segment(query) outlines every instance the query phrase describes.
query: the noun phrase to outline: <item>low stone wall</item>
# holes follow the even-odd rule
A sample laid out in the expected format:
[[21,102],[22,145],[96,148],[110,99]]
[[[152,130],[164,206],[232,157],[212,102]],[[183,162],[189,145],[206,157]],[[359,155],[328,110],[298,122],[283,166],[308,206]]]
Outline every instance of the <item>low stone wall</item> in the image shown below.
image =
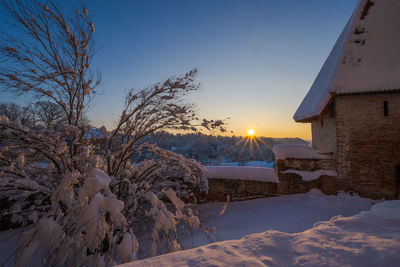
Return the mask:
[[338,182],[337,177],[331,176],[326,176],[324,175],[319,178],[315,180],[309,181],[303,181],[301,176],[295,173],[280,173],[279,178],[280,182],[278,188],[278,195],[285,195],[305,193],[314,188],[321,190],[324,194],[331,195],[335,195],[338,191],[343,190]]
[[278,193],[282,195],[305,193],[314,188],[321,190],[324,194],[337,194],[337,192],[344,189],[336,176],[329,176],[323,175],[316,180],[308,181],[303,181],[302,177],[295,173],[283,173],[287,170],[309,171],[326,170],[336,170],[336,162],[332,159],[301,159],[289,158],[284,160],[277,160],[278,175],[280,183]]
[[228,201],[237,201],[249,199],[265,197],[276,196],[278,195],[278,183],[260,181],[246,180],[224,179],[212,179],[208,179],[209,185],[209,190],[208,194],[202,197],[202,201],[219,201],[223,202]]
[[197,197],[200,203],[217,201],[221,202],[232,201],[239,201],[258,198],[278,196],[283,195],[298,194],[305,193],[314,188],[321,190],[324,194],[331,195],[337,194],[338,190],[339,191],[344,189],[337,185],[340,185],[336,177],[324,175],[317,179],[312,181],[303,181],[300,175],[293,173],[279,173],[279,183],[245,180],[219,179],[209,179],[209,193]]
[[277,160],[277,164],[279,183],[261,181],[233,179],[209,178],[209,191],[207,195],[203,195],[198,197],[199,202],[218,201],[224,202],[227,201],[237,201],[256,198],[305,193],[314,188],[321,190],[324,194],[337,194],[337,192],[345,189],[341,185],[336,176],[331,176],[323,175],[316,180],[308,181],[304,181],[300,175],[295,173],[283,173],[287,170],[309,171],[326,170],[336,170],[336,164],[334,159],[299,159],[290,158],[283,160]]
[[303,159],[287,158],[289,159],[281,160],[277,160],[277,167],[278,171],[284,171],[288,169],[298,170],[305,171],[326,170],[335,170],[336,168],[336,161],[333,159]]

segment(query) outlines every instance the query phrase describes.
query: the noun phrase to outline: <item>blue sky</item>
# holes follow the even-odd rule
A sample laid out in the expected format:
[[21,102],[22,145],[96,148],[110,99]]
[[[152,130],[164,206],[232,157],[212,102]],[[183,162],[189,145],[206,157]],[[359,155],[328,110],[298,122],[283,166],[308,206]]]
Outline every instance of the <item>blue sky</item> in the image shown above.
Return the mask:
[[[308,90],[356,5],[356,0],[337,0],[333,1],[317,0],[152,0],[143,1],[122,0],[116,1],[88,0],[82,1],[93,15],[97,39],[100,48],[94,61],[94,68],[102,73],[103,79],[99,94],[92,104],[89,115],[93,122],[97,125],[105,124],[110,129],[122,109],[124,93],[130,87],[142,87],[167,78],[172,75],[179,75],[195,67],[199,69],[198,80],[201,84],[201,90],[190,96],[188,100],[197,104],[199,113],[204,117],[220,119],[230,117],[229,125],[236,135],[244,135],[249,128],[254,128],[257,135],[277,137],[299,137],[310,139],[310,125],[295,123],[292,118],[293,114]],[[14,98],[2,93],[0,96],[3,101],[12,101]]]

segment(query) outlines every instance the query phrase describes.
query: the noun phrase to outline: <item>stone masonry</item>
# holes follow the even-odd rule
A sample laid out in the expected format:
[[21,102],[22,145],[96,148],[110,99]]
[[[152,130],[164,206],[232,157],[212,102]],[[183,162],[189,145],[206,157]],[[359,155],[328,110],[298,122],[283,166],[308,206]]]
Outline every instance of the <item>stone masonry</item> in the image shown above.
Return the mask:
[[336,177],[328,176],[324,175],[317,179],[312,181],[303,181],[300,175],[293,173],[284,173],[287,169],[305,171],[328,170],[336,170],[336,162],[332,159],[301,159],[290,158],[283,160],[277,160],[277,167],[279,183],[260,181],[231,179],[209,178],[209,193],[198,197],[199,202],[214,201],[238,201],[264,197],[304,193],[308,192],[311,188],[316,188],[327,194],[335,194],[339,191],[344,189],[338,181]]
[[283,173],[289,169],[293,170],[306,171],[329,170],[336,170],[336,163],[334,159],[302,159],[288,158],[284,160],[278,159],[277,162],[277,167],[279,180],[278,193],[281,195],[305,193],[311,189],[316,188],[327,194],[337,194],[337,192],[343,189],[336,176],[329,176],[323,175],[316,180],[308,181],[303,181],[301,176],[295,173]]
[[277,196],[278,192],[278,183],[258,181],[248,180],[219,179],[208,179],[209,185],[209,191],[206,197],[206,201],[219,201],[223,202],[228,201],[237,201],[265,197]]
[[[399,174],[400,158],[400,92],[395,93],[366,94],[350,95],[336,95],[335,100],[337,135],[337,166],[339,182],[343,184],[347,190],[353,190],[365,197],[393,199],[399,198],[400,180]],[[387,117],[384,113],[384,101],[387,101]]]

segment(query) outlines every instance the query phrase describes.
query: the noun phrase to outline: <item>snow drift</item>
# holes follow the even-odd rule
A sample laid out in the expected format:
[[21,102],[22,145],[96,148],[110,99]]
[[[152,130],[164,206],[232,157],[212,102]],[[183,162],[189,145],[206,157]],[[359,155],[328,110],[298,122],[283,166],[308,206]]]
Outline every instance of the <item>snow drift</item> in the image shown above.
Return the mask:
[[145,266],[282,266],[390,266],[396,266],[400,261],[400,200],[381,202],[373,207],[370,211],[365,211],[350,217],[335,216],[328,221],[318,222],[310,229],[303,232],[294,234],[275,231],[268,231],[261,233],[244,236],[243,239],[220,242],[189,250],[177,252],[144,260],[128,263],[120,266],[126,267]]

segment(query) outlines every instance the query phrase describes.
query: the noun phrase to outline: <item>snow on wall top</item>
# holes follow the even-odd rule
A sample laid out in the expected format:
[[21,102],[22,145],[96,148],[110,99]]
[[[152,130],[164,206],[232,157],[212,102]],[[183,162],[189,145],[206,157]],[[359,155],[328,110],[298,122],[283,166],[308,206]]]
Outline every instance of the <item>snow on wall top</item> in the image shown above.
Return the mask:
[[275,169],[263,167],[236,166],[206,166],[207,173],[207,177],[211,179],[225,179],[248,180],[279,183],[279,181]]
[[320,152],[306,145],[292,144],[278,144],[273,147],[273,151],[276,159],[284,160],[288,158],[310,159],[332,159],[331,155],[323,154]]
[[332,95],[337,94],[376,92],[396,90],[400,90],[400,0],[360,0],[354,12],[336,43],[309,91],[294,115],[295,121],[303,121],[321,114],[331,99]]

